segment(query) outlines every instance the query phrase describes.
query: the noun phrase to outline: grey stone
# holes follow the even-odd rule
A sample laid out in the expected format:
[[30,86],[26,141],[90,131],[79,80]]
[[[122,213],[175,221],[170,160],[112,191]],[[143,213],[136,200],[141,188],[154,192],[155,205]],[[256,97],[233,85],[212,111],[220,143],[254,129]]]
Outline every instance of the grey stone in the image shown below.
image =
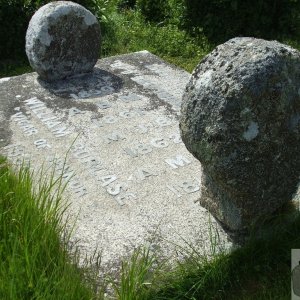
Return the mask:
[[300,52],[277,42],[251,38],[235,38],[219,46],[203,59],[194,71],[184,93],[181,111],[180,127],[182,138],[188,150],[202,163],[203,169],[201,204],[208,209],[226,226],[231,230],[238,231],[246,228],[261,216],[269,215],[281,206],[285,202],[291,200],[299,179],[300,167]]
[[92,70],[97,61],[100,51],[100,42],[101,38],[100,31],[100,27],[96,18],[92,13],[80,5],[69,1],[59,1],[49,3],[39,9],[33,16],[28,27],[26,37],[26,51],[30,64],[35,71],[39,74],[41,78],[47,81],[52,81],[64,78],[75,74],[89,72]]
[[[110,265],[120,265],[120,258],[131,254],[133,250],[142,245],[158,245],[162,252],[156,254],[166,258],[180,258],[180,249],[186,247],[186,241],[202,254],[209,250],[210,219],[220,235],[220,248],[226,243],[227,235],[206,210],[196,203],[199,197],[201,170],[201,165],[186,149],[179,137],[178,117],[182,94],[190,76],[187,72],[169,65],[147,51],[141,52],[101,59],[96,65],[92,73],[53,82],[45,82],[37,79],[37,73],[0,79],[0,152],[16,165],[30,160],[30,166],[36,170],[37,179],[40,179],[41,169],[50,171],[45,176],[51,176],[55,164],[55,177],[62,174],[64,183],[68,183],[64,192],[64,197],[69,205],[66,214],[70,216],[72,231],[72,241],[79,247],[83,258],[87,255],[90,259],[98,248],[101,253],[102,266],[111,270]],[[173,97],[165,98],[166,93]],[[5,127],[7,131],[2,131],[1,127]]]

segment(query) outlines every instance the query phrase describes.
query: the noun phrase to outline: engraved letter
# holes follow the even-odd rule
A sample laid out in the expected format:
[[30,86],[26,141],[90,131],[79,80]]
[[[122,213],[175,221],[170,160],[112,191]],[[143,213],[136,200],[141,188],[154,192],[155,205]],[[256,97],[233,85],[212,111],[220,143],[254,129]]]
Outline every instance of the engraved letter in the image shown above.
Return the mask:
[[103,177],[102,177],[99,179],[103,182],[102,186],[104,187],[108,185],[116,180],[117,180],[117,176],[115,175],[108,175]]
[[125,148],[124,150],[126,153],[127,154],[131,156],[132,157],[138,157],[138,154],[136,150],[133,150],[129,148]]
[[121,184],[117,184],[113,187],[109,187],[108,186],[107,191],[110,195],[115,196],[119,194],[121,192],[122,186]]
[[26,121],[26,118],[22,112],[19,112],[17,113],[11,116],[13,117],[10,118],[20,120],[24,120],[25,119]]
[[127,111],[123,111],[119,113],[120,116],[124,118],[131,118],[135,116],[134,112]]
[[131,193],[126,193],[126,194],[122,196],[120,195],[116,197],[115,198],[115,199],[120,206],[124,206],[125,205],[124,201],[129,200],[131,199],[129,198],[136,198],[135,194]]
[[24,130],[24,132],[26,136],[30,136],[39,132],[38,131],[36,128],[32,127],[31,128]]
[[118,120],[116,117],[112,116],[104,116],[102,119],[105,123],[110,124],[116,123]]
[[75,181],[70,183],[70,187],[71,187],[73,191],[81,197],[82,197],[87,194],[87,191],[85,187],[81,185],[78,181]]
[[62,174],[62,178],[66,180],[67,181],[68,181],[74,176],[75,172],[72,170],[70,170]]
[[152,148],[150,146],[142,144],[139,144],[137,147],[138,153],[144,155],[144,154],[148,154],[148,153],[152,152]]
[[43,103],[42,101],[41,103],[41,101],[36,98],[38,97],[33,97],[29,99],[24,101],[26,104],[30,106]]
[[45,139],[40,139],[35,141],[34,142],[35,145],[38,149],[43,148],[51,148],[51,147],[47,142]]
[[146,179],[148,177],[152,176],[156,176],[158,175],[154,173],[149,170],[143,169],[138,169],[137,172],[137,177],[142,180]]
[[62,121],[54,121],[46,120],[42,120],[46,126],[50,129],[62,123],[60,122]]
[[160,117],[155,120],[158,125],[162,127],[166,126],[171,125],[171,120],[167,119],[169,118],[164,117]]
[[69,109],[69,117],[71,117],[77,114],[82,114],[86,113],[74,107],[73,107]]
[[122,139],[122,140],[126,138],[123,135],[118,132],[112,132],[112,133],[106,136],[106,140],[108,144],[112,142],[110,141],[118,141]]
[[151,140],[151,144],[155,147],[160,148],[164,148],[168,147],[168,143],[165,139],[161,138],[156,138]]
[[106,109],[111,107],[111,104],[109,102],[105,101],[100,101],[102,102],[97,103],[97,106],[101,109]]
[[68,128],[64,127],[58,127],[60,128],[56,128],[52,130],[53,134],[57,137],[62,137],[66,135],[70,134],[70,132],[65,130]]
[[82,152],[76,152],[75,151],[74,156],[79,159],[84,159],[89,157],[90,156],[88,152],[84,151],[80,151]]
[[165,162],[169,164],[172,168],[177,169],[179,165],[180,166],[182,167],[191,163],[188,159],[181,155],[177,155],[176,158],[173,158],[165,159]]
[[193,182],[191,181],[186,181],[182,182],[179,186],[187,193],[193,193],[200,190],[200,186],[199,186]]

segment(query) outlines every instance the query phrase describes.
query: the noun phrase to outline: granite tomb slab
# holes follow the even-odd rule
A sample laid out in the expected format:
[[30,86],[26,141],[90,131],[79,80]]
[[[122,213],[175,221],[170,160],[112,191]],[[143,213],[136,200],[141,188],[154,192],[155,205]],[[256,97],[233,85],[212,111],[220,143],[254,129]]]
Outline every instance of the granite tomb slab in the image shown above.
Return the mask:
[[187,246],[187,241],[203,252],[209,249],[210,231],[211,224],[219,232],[220,244],[227,244],[227,236],[208,211],[199,205],[201,178],[201,165],[186,149],[180,137],[178,122],[182,94],[191,74],[167,64],[157,57],[146,51],[136,53],[99,60],[92,74],[76,76],[70,79],[47,83],[39,79],[36,73],[25,74],[21,76],[0,79],[0,152],[14,163],[30,161],[30,166],[37,170],[43,166],[55,166],[57,174],[62,173],[65,181],[69,181],[65,194],[70,204],[68,210],[76,224],[71,241],[77,241],[83,255],[92,255],[95,249],[102,250],[102,264],[112,265],[141,245],[149,245],[160,252],[162,256],[177,257],[176,248]]

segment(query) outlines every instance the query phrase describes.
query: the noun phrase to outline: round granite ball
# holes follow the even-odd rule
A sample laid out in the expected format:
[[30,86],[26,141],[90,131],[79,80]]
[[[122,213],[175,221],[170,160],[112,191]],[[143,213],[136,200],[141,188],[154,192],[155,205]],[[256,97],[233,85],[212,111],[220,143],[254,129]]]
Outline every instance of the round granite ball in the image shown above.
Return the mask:
[[292,48],[274,41],[250,38],[235,38],[219,46],[203,59],[194,71],[184,93],[181,111],[180,127],[182,138],[188,150],[202,163],[204,176],[200,203],[207,208],[230,229],[237,230],[247,226],[259,216],[271,214],[285,202],[291,200],[299,182],[300,168],[300,52]]
[[47,81],[52,81],[65,78],[80,73],[90,72],[96,63],[100,52],[100,47],[101,37],[99,24],[95,16],[89,11],[80,5],[69,1],[55,1],[47,4],[39,9],[33,16],[29,24],[26,35],[26,54],[33,69],[39,74],[41,78]]

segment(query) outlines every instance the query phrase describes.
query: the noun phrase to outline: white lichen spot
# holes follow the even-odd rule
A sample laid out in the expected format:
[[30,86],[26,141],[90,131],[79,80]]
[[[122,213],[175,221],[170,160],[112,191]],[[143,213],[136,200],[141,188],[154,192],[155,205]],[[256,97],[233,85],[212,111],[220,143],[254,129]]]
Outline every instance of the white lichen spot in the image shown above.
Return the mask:
[[85,22],[87,26],[93,25],[93,24],[97,23],[97,19],[96,18],[93,14],[89,13],[86,13],[84,17],[84,22]]
[[44,27],[40,32],[39,37],[38,37],[40,42],[44,45],[49,46],[50,46],[51,42],[53,39],[49,34],[47,28]]
[[250,141],[252,140],[258,135],[259,131],[259,127],[257,123],[252,121],[251,121],[249,125],[248,124],[248,128],[243,134],[243,138],[248,141]]
[[209,70],[207,71],[202,75],[200,77],[196,82],[195,85],[196,89],[199,89],[204,87],[208,87],[210,84],[212,77],[213,70]]
[[56,19],[61,17],[65,15],[67,15],[73,10],[75,14],[77,12],[74,10],[78,10],[78,5],[72,3],[72,5],[68,4],[61,5],[56,7],[55,8],[51,13],[51,18]]
[[0,78],[0,83],[5,82],[10,80],[10,77],[3,77],[5,78]]

